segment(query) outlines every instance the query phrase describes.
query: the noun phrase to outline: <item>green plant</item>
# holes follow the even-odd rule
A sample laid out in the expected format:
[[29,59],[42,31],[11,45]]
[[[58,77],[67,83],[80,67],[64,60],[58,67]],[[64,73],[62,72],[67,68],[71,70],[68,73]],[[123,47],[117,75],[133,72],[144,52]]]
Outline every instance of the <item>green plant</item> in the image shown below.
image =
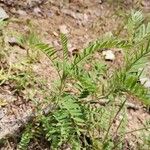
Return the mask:
[[[80,53],[70,58],[68,53],[67,38],[64,34],[61,34],[62,52],[62,56],[58,58],[57,52],[54,47],[48,45],[43,43],[32,43],[32,46],[37,49],[42,51],[52,62],[57,71],[59,80],[52,91],[52,95],[49,99],[48,105],[49,104],[54,106],[47,115],[46,115],[39,111],[39,114],[37,118],[37,122],[40,123],[42,129],[42,133],[50,143],[51,149],[60,149],[67,146],[72,149],[112,149],[115,147],[120,146],[120,141],[115,141],[115,137],[122,125],[124,121],[122,118],[118,127],[115,131],[114,136],[112,130],[113,122],[117,119],[119,114],[125,112],[125,104],[127,99],[126,95],[131,95],[136,97],[146,105],[150,105],[149,90],[144,87],[139,81],[139,78],[141,74],[137,68],[143,66],[145,63],[146,59],[150,53],[150,45],[149,24],[144,26],[142,12],[132,12],[127,24],[126,29],[128,33],[127,37],[123,39],[119,37],[115,37],[111,34],[108,34],[95,42],[91,44]],[[117,71],[115,70],[111,75],[107,73],[106,65],[100,64],[99,60],[92,59],[95,53],[100,53],[103,49],[117,48],[122,49],[124,56],[124,63]],[[27,145],[31,137],[26,133],[22,137],[26,139],[21,141],[22,145]],[[120,102],[120,107],[116,108],[114,103],[116,98],[119,98]],[[106,100],[106,109],[100,105],[102,100]],[[87,71],[85,65],[88,64],[92,68]],[[68,84],[70,87],[68,90]],[[124,130],[122,133],[125,134]]]
[[20,150],[26,150],[28,145],[29,144],[31,139],[33,138],[32,127],[33,126],[29,125],[26,127],[26,129],[23,134],[22,136],[19,144],[18,147]]
[[40,42],[40,41],[36,33],[33,29],[33,28],[30,24],[28,25],[30,29],[28,34],[20,35],[22,36],[17,37],[17,41],[16,41],[18,45],[26,50],[27,54],[27,59],[29,63],[33,63],[37,61],[38,59],[38,50],[37,52],[34,48],[34,45]]

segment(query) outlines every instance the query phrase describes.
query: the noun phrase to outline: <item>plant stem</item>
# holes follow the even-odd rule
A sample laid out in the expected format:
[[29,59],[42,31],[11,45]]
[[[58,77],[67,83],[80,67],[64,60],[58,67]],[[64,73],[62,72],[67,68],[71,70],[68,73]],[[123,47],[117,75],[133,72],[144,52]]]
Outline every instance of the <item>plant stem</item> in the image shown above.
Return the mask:
[[[127,134],[131,134],[131,133],[143,130],[147,130],[150,129],[150,127],[145,127],[137,129],[130,131],[126,132],[125,135]],[[122,143],[124,139],[122,140],[116,144],[114,146],[112,149],[115,149],[118,145]],[[120,138],[122,138],[121,136]]]
[[115,116],[111,122],[109,126],[106,134],[104,138],[103,143],[104,144],[107,139],[111,128],[113,124],[113,123],[122,109],[125,104],[126,100],[125,100],[120,107]]

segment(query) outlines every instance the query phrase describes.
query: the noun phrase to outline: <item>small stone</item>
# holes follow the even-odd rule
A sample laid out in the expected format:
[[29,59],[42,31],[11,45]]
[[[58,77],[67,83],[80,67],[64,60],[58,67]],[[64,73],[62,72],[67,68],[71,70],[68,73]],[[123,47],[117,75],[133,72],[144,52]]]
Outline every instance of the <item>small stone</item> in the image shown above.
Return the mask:
[[59,36],[57,32],[54,31],[53,34],[54,36],[58,37]]
[[8,19],[9,17],[9,16],[1,6],[0,8],[0,19]]
[[33,12],[34,10],[34,13],[39,14],[41,13],[41,9],[39,7],[35,7],[37,8],[34,8]]
[[69,32],[66,25],[61,25],[60,27],[59,25],[59,30],[61,33],[68,34]]
[[16,44],[18,42],[16,38],[14,37],[9,37],[8,39],[8,43],[12,44]]
[[103,0],[98,0],[98,3],[101,4],[103,3]]
[[4,109],[0,109],[0,119],[2,119],[5,115],[4,111],[2,110]]
[[21,16],[27,16],[27,13],[26,12],[22,10],[18,10],[17,13]]
[[144,87],[149,88],[150,88],[150,78],[144,77],[145,78],[140,78],[141,85],[142,83]]
[[107,51],[103,51],[102,54],[104,56],[105,60],[111,60],[111,61],[115,60],[115,56],[113,52],[110,50],[105,50]]
[[12,7],[14,8],[10,8],[9,11],[10,13],[15,14],[17,13],[16,8]]

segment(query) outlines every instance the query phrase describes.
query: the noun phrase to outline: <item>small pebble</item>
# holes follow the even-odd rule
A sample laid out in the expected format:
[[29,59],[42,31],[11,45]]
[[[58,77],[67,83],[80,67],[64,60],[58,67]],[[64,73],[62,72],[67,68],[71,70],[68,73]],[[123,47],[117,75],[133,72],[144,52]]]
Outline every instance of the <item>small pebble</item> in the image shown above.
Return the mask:
[[68,34],[69,32],[66,25],[61,25],[60,27],[59,25],[59,30],[61,33]]
[[105,60],[111,60],[111,61],[115,60],[115,56],[113,52],[110,50],[105,50],[107,51],[103,51],[102,54],[104,56]]
[[150,88],[150,79],[146,77],[142,78],[140,78],[141,85],[142,84],[145,86],[143,87]]
[[41,9],[39,7],[35,7],[37,8],[33,8],[35,9],[33,10],[35,14],[40,14],[41,13]]
[[27,16],[27,13],[26,12],[22,10],[18,10],[17,13],[21,16]]

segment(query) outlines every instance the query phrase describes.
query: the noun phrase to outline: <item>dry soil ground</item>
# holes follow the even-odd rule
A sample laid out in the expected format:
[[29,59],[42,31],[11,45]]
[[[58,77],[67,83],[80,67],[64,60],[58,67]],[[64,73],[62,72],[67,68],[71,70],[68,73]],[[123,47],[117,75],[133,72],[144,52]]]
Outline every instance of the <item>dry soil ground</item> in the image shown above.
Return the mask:
[[[70,51],[78,50],[86,46],[89,42],[94,40],[101,36],[103,33],[111,31],[116,33],[121,30],[122,22],[127,13],[133,8],[138,8],[142,9],[148,17],[150,9],[150,3],[148,0],[137,4],[131,1],[125,1],[122,3],[116,4],[119,2],[113,1],[109,3],[102,0],[52,0],[48,1],[44,0],[33,0],[29,1],[25,0],[24,1],[18,0],[0,0],[0,4],[9,15],[10,16],[8,25],[5,34],[7,35],[5,39],[8,43],[10,37],[11,38],[17,33],[25,33],[29,31],[29,22],[30,20],[39,36],[44,41],[55,46],[59,50],[60,48],[59,35],[62,31],[66,33],[68,37],[69,41],[69,45]],[[20,126],[29,119],[28,117],[34,109],[34,103],[26,98],[28,93],[30,93],[30,89],[22,91],[22,93],[14,94],[14,85],[6,82],[6,84],[0,87],[0,99],[5,99],[7,103],[0,107],[0,137],[16,132]],[[55,72],[51,66],[50,68],[50,63],[44,56],[41,57],[39,62],[34,63],[31,67],[37,75],[37,76],[41,77],[47,81],[46,88],[50,88],[51,83],[57,76]],[[149,113],[138,103],[138,110],[130,109],[128,111],[128,127],[129,131],[137,129],[142,127],[146,120],[150,119]],[[7,61],[14,64],[20,62],[26,56],[26,51],[16,45],[14,46],[9,45],[7,48],[11,49],[11,53]],[[8,142],[1,147],[2,150],[11,150],[15,149],[15,142],[17,141],[11,139],[7,141]],[[137,133],[133,133],[131,138],[136,137],[132,141],[127,143],[131,146],[129,147],[134,147],[137,141],[139,141]],[[35,142],[30,149],[46,149]],[[110,64],[116,66],[120,61],[121,58],[116,53],[116,57],[115,61]],[[39,92],[36,96],[40,99],[43,99],[38,97]],[[36,89],[41,88],[35,86]],[[32,148],[35,146],[37,148]]]

